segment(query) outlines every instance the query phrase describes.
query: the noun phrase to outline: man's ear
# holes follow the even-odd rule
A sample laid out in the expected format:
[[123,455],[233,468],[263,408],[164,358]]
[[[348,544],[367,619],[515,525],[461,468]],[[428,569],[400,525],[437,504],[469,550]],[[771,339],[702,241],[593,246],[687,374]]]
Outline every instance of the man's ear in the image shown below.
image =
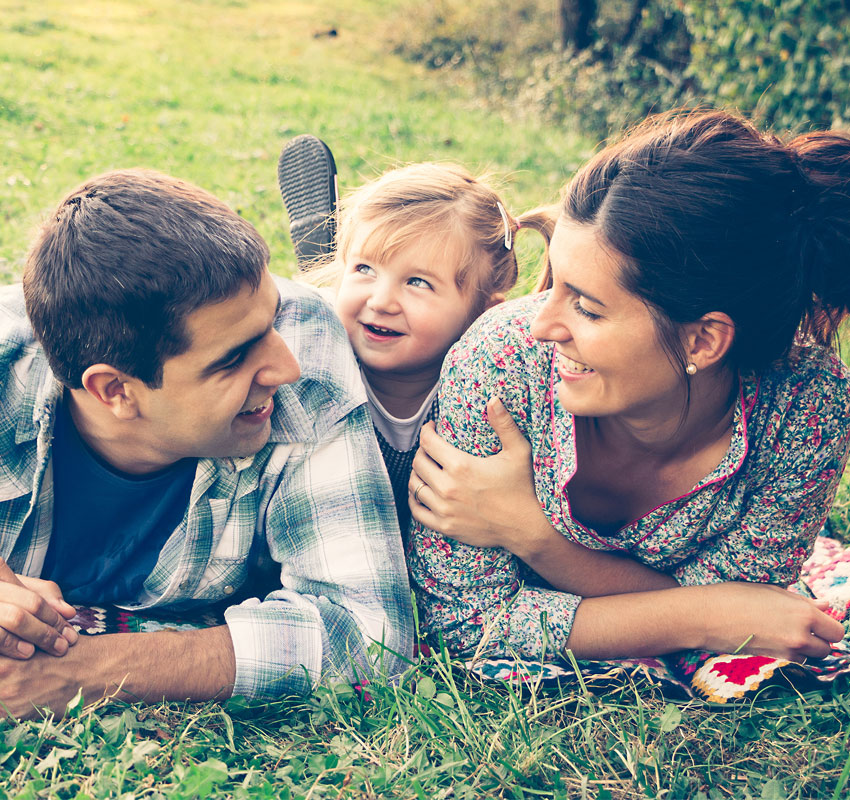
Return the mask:
[[685,326],[686,336],[686,354],[689,362],[693,363],[700,371],[716,365],[724,359],[730,350],[734,341],[735,329],[734,323],[728,315],[722,312],[710,312],[695,322]]
[[138,406],[135,388],[138,379],[131,378],[124,373],[109,365],[100,363],[90,366],[84,372],[82,376],[82,383],[85,390],[95,401],[108,410],[119,420],[129,420],[138,416]]

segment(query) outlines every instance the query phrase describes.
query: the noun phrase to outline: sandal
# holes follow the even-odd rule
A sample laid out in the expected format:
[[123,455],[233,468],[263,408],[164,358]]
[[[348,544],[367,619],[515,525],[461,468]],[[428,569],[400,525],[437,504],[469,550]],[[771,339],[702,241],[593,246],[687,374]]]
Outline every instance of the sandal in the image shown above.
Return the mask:
[[278,164],[278,180],[280,191],[289,219],[290,236],[294,247],[299,271],[307,270],[325,260],[333,253],[338,199],[338,188],[335,163],[330,149],[319,138],[305,133],[292,139],[283,147]]

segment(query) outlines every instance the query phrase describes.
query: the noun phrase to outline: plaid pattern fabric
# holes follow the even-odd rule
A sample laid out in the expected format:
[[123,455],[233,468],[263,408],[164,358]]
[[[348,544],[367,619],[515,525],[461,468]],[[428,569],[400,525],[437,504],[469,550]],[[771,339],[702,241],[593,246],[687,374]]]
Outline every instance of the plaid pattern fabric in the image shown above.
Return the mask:
[[[313,292],[279,279],[283,305],[277,328],[301,364],[302,378],[276,392],[270,441],[257,455],[239,459],[199,459],[189,506],[181,523],[167,540],[140,597],[123,606],[130,611],[199,609],[240,595],[261,594],[225,610],[236,656],[236,693],[259,698],[306,690],[324,675],[363,676],[377,661],[386,672],[397,673],[412,650],[412,611],[403,555],[390,490],[372,428],[357,368],[344,332],[330,309]],[[40,575],[52,526],[52,471],[50,467],[50,438],[61,391],[27,323],[20,286],[0,288],[0,554],[18,574]],[[280,574],[271,592],[252,589],[251,579],[264,566]]]

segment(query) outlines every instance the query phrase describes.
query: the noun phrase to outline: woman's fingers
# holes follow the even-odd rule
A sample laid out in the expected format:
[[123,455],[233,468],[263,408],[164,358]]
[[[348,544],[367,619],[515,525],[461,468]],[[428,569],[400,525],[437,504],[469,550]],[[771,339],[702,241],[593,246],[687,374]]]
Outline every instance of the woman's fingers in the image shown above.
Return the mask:
[[500,398],[494,397],[487,402],[487,417],[488,421],[500,439],[503,453],[510,451],[518,451],[521,456],[529,457],[531,449],[529,443],[505,407]]
[[424,492],[431,491],[427,482],[418,474],[414,467],[411,473],[408,485],[409,503],[412,510],[419,506],[428,506],[423,497]]
[[453,446],[448,443],[437,434],[433,420],[421,427],[419,444],[421,452],[432,460],[438,467],[442,467],[445,461],[449,460],[459,452]]
[[420,446],[413,460],[411,476],[409,484],[414,490],[417,485],[415,481],[424,481],[430,486],[434,487],[439,486],[440,481],[443,476],[443,471],[439,464],[434,461]]
[[843,625],[832,617],[820,610],[818,610],[812,623],[811,630],[812,634],[828,643],[837,642],[843,639],[845,635],[845,630]]

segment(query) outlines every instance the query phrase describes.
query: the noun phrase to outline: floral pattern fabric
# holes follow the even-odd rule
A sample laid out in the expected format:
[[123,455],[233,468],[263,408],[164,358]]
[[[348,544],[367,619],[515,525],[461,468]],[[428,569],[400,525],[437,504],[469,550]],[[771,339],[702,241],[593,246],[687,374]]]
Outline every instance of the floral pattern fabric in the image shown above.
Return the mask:
[[[546,295],[535,295],[500,305],[484,315],[448,353],[442,371],[438,430],[447,441],[467,452],[483,456],[499,452],[499,439],[486,421],[485,406],[490,396],[498,395],[531,444],[536,493],[551,524],[567,537],[588,548],[622,552],[654,568],[670,573],[683,585],[739,580],[788,584],[796,580],[828,513],[847,459],[850,436],[850,376],[837,356],[820,347],[795,347],[786,362],[754,378],[741,378],[730,445],[721,463],[686,494],[661,505],[608,536],[585,527],[571,517],[567,487],[576,467],[573,417],[559,405],[553,344],[535,341],[529,326]],[[552,660],[565,647],[580,597],[543,586],[521,561],[503,549],[467,546],[414,523],[408,546],[408,561],[425,631],[439,633],[453,652]]]

